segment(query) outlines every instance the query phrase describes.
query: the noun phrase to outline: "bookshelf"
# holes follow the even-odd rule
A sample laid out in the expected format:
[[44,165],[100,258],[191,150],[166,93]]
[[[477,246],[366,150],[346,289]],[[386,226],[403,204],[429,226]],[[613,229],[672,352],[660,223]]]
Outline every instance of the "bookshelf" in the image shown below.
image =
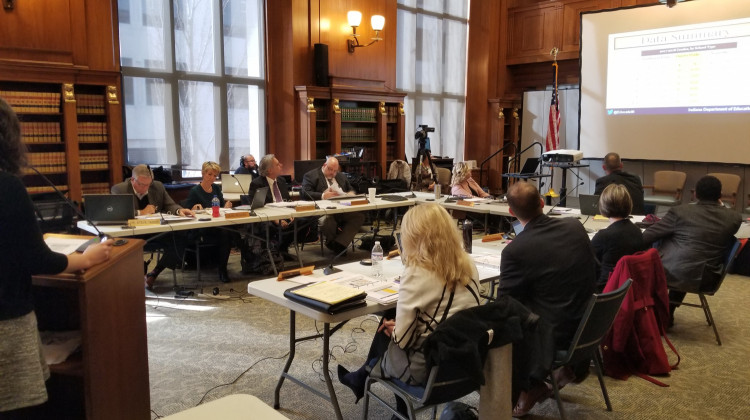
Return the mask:
[[384,176],[391,161],[404,157],[404,120],[403,103],[405,94],[386,90],[380,82],[345,80],[351,84],[336,84],[335,78],[331,87],[300,86],[296,87],[299,104],[300,140],[301,159],[322,159],[331,154],[363,150],[362,158],[350,161],[339,159],[344,171],[359,173],[369,177]]
[[[83,194],[96,193],[108,193],[110,186],[121,179],[122,154],[121,111],[117,93],[117,81],[98,80],[89,84],[29,82],[0,80],[0,96],[7,101],[16,112],[21,124],[22,141],[26,144],[28,163],[51,180],[59,190],[67,193],[71,200],[81,201]],[[24,169],[24,182],[30,194],[48,193],[54,190],[32,169]]]

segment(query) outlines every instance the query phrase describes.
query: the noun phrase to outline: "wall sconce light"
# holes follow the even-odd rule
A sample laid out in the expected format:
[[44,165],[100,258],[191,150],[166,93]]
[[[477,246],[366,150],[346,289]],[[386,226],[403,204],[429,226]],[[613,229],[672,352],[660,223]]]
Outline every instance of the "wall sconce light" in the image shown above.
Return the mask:
[[348,25],[352,27],[352,38],[347,40],[348,49],[349,53],[353,53],[356,48],[369,46],[383,39],[379,36],[379,32],[383,30],[385,22],[384,16],[378,15],[373,15],[371,18],[371,24],[372,28],[375,32],[375,37],[371,38],[372,42],[365,44],[360,44],[357,32],[357,27],[359,27],[361,22],[362,16],[361,12],[357,11],[349,11],[347,14]]

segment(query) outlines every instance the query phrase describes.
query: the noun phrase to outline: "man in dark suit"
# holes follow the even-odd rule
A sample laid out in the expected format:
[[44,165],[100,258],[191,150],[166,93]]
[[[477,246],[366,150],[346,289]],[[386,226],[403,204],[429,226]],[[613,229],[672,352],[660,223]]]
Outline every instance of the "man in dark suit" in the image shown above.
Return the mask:
[[[250,185],[249,195],[253,197],[259,188],[268,187],[268,191],[265,202],[267,203],[289,201],[290,199],[289,188],[285,180],[281,175],[282,165],[273,154],[269,154],[262,157],[259,166],[259,172],[260,176],[254,179]],[[274,221],[280,228],[278,249],[285,259],[290,260],[295,259],[288,252],[288,247],[294,242],[294,227],[293,220],[289,219],[283,219],[278,221]],[[306,228],[316,220],[315,216],[308,218],[303,218],[297,222],[297,228],[299,232]]]
[[240,165],[235,172],[235,174],[248,174],[252,175],[253,180],[259,177],[258,165],[256,163],[255,157],[251,154],[240,156]]
[[[334,197],[355,193],[354,189],[344,174],[340,172],[339,161],[334,157],[329,157],[321,168],[316,168],[303,175],[302,189],[314,200],[328,199]],[[361,227],[365,219],[364,212],[349,212],[321,217],[320,222],[321,230],[327,239],[326,246],[336,254],[345,250]]]
[[[574,218],[551,218],[543,213],[544,202],[537,189],[532,183],[518,182],[509,188],[507,195],[510,213],[518,219],[524,227],[523,231],[502,250],[499,290],[499,294],[507,294],[519,301],[553,326],[555,348],[568,348],[596,284],[597,265],[588,235],[580,222]],[[535,403],[550,395],[545,383],[537,380],[530,383],[528,389],[521,391],[513,416],[525,415]],[[562,385],[574,380],[580,367],[565,367],[556,373]],[[581,367],[583,376],[588,369],[588,360]]]
[[[133,168],[131,179],[122,182],[111,187],[112,194],[131,194],[135,197],[134,205],[138,215],[147,215],[159,212],[169,213],[184,216],[194,217],[195,213],[191,210],[180,206],[170,197],[162,183],[153,179],[153,173],[147,165],[141,164]],[[145,287],[151,290],[158,275],[167,267],[176,268],[180,264],[185,241],[184,235],[180,233],[168,238],[163,237],[150,242],[145,249],[162,249],[164,252],[153,270],[145,275]]]
[[618,153],[608,153],[605,157],[602,167],[605,171],[607,175],[601,177],[596,180],[594,195],[601,195],[602,191],[610,184],[624,185],[628,191],[633,202],[632,214],[641,215],[645,215],[644,202],[644,193],[642,183],[638,176],[624,171],[622,162]]
[[[670,291],[670,301],[681,302],[685,295],[685,291],[698,292],[701,285],[704,269],[714,267],[716,271],[720,271],[726,252],[735,240],[734,236],[743,221],[740,214],[723,206],[720,200],[722,187],[720,181],[712,176],[704,176],[696,184],[695,193],[698,200],[697,204],[685,204],[671,208],[663,218],[642,233],[645,244],[661,241],[658,247],[667,279],[667,286],[679,289]],[[669,305],[672,318],[677,305]]]

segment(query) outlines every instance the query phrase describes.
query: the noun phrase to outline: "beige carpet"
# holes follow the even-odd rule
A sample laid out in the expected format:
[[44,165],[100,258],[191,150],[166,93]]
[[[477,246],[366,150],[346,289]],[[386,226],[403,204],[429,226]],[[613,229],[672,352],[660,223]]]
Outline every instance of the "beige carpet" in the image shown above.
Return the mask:
[[[216,284],[214,269],[205,270],[204,292],[218,285],[222,294],[232,296],[227,300],[205,298],[175,299],[171,287],[171,275],[168,270],[159,278],[157,294],[146,292],[152,417],[168,415],[229,394],[244,393],[255,395],[268,404],[273,405],[273,392],[288,351],[289,313],[278,306],[243,293],[252,277],[239,278],[239,256],[230,257],[230,273],[238,278],[232,284]],[[659,387],[639,378],[622,381],[605,378],[614,409],[611,413],[606,411],[595,374],[581,384],[568,386],[562,392],[569,419],[750,419],[750,365],[747,360],[750,349],[750,327],[749,323],[750,279],[730,274],[717,295],[709,299],[724,344],[719,347],[700,309],[683,307],[676,312],[676,324],[669,335],[682,357],[680,368],[661,380],[669,384],[668,388]],[[376,323],[375,318],[356,318],[332,337],[332,377],[338,362],[349,368],[356,368],[365,358]],[[292,419],[334,419],[330,404],[287,380],[281,390],[281,413]],[[321,353],[322,341],[299,344],[292,372],[318,384],[318,389],[324,390],[321,371]],[[352,393],[334,380],[342,411],[346,419],[361,418],[361,404],[355,405]],[[534,408],[528,419],[558,418],[557,407],[552,399]],[[321,257],[319,247],[309,245],[304,252],[306,261],[325,263],[330,256]],[[297,319],[298,332],[311,333],[323,326],[303,317]],[[191,283],[195,273],[187,272],[179,280],[182,285]],[[370,418],[390,418],[381,410],[375,410]],[[361,251],[346,258],[352,260],[364,258],[368,253]],[[478,399],[474,394],[465,400],[476,405]]]

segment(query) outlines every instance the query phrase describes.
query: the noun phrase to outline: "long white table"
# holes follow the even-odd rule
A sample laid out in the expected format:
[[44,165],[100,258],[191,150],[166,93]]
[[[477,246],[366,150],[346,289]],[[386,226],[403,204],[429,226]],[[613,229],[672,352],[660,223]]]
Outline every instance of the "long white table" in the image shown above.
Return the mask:
[[[290,342],[289,355],[276,387],[274,395],[274,408],[278,409],[280,405],[280,391],[285,379],[291,380],[316,395],[328,401],[332,404],[337,419],[342,420],[341,412],[329,372],[330,336],[342,327],[351,319],[361,316],[383,311],[395,307],[395,303],[385,305],[367,300],[366,306],[335,314],[329,314],[286,298],[283,293],[288,289],[311,281],[307,276],[303,278],[293,278],[281,281],[274,278],[250,282],[247,289],[249,293],[289,309],[290,315]],[[323,338],[323,373],[327,389],[327,393],[322,392],[290,374],[289,370],[295,356],[295,347],[298,342]],[[323,333],[302,337],[296,337],[296,318],[297,313],[324,324]],[[499,267],[489,267],[477,264],[480,280],[484,283],[491,283],[499,278]],[[387,277],[400,275],[404,269],[399,259],[384,260],[383,269],[383,275]],[[371,267],[362,265],[358,262],[351,262],[336,267],[348,272],[367,275],[371,275]],[[481,240],[475,240],[476,252],[499,252],[505,244],[498,242],[482,243]],[[326,277],[322,269],[318,269],[311,275],[313,279],[322,279]]]

